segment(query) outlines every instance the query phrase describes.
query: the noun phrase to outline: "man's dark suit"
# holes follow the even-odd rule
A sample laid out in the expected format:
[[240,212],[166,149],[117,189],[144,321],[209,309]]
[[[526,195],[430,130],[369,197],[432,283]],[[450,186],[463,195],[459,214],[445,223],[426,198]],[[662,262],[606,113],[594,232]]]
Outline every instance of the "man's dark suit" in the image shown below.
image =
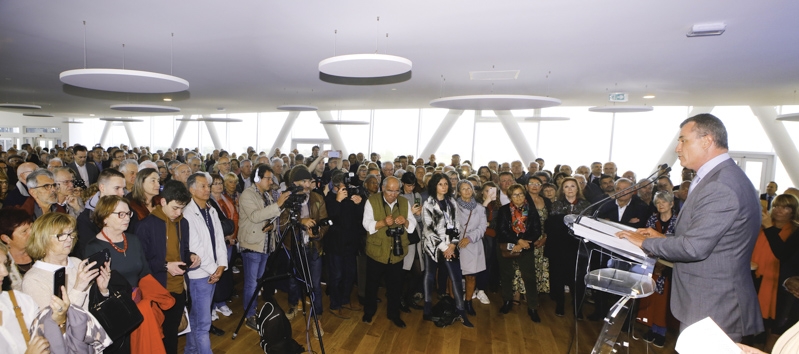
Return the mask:
[[603,174],[599,175],[601,176],[597,178],[593,175],[591,174],[589,174],[589,183],[592,183],[596,185],[596,186],[600,186],[600,180],[605,177],[607,177],[607,175]]
[[[618,205],[612,201],[601,206],[597,214],[597,218],[605,219],[633,227],[638,228],[642,228],[646,226],[646,223],[650,215],[648,206],[639,198],[634,195],[625,209],[623,215],[618,215]],[[634,221],[630,220],[638,219]]]
[[[100,172],[95,164],[90,162],[86,162],[85,164],[89,181],[85,181],[87,186],[96,183]],[[81,178],[81,176],[79,172],[78,167],[74,161],[67,166],[73,170],[78,177]]]
[[591,203],[594,203],[599,201],[607,196],[601,189],[599,186],[593,183],[587,183],[584,190],[582,192],[585,199]]
[[675,235],[671,237],[644,239],[642,248],[648,253],[674,262],[671,302],[671,312],[681,323],[681,329],[709,316],[716,322],[733,341],[740,342],[743,336],[758,334],[764,330],[760,308],[750,269],[751,255],[760,230],[761,210],[757,192],[745,174],[731,158],[723,161],[701,178],[688,196],[676,222]]
[[777,195],[772,196],[770,201],[768,198],[769,197],[767,193],[765,193],[760,195],[760,200],[761,200],[767,201],[767,209],[770,210],[771,210],[771,204],[776,196]]

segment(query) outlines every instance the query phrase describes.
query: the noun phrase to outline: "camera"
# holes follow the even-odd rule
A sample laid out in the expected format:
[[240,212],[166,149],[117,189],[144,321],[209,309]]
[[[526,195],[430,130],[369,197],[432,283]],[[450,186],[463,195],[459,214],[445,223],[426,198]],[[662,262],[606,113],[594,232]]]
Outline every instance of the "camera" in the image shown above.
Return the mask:
[[451,239],[455,239],[458,238],[460,233],[458,229],[454,228],[447,228],[445,232]]
[[[329,218],[323,218],[312,227],[310,229],[316,237],[319,237],[319,233],[320,227],[325,226],[331,226],[333,225],[333,221]],[[307,229],[304,225],[303,228]]]
[[403,236],[404,230],[402,227],[393,227],[387,229],[386,233],[388,237],[392,237],[392,252],[394,256],[401,256],[404,254],[404,250],[402,246],[401,239],[402,234]]
[[73,179],[73,187],[77,189],[78,188],[82,190],[86,189],[87,187],[84,180],[79,178],[75,178],[77,179]]
[[304,190],[302,186],[289,186],[286,191],[292,193],[286,200],[283,205],[286,210],[287,208],[290,212],[290,219],[295,222],[299,221],[299,215],[301,212],[302,205],[306,199],[306,194],[302,193]]

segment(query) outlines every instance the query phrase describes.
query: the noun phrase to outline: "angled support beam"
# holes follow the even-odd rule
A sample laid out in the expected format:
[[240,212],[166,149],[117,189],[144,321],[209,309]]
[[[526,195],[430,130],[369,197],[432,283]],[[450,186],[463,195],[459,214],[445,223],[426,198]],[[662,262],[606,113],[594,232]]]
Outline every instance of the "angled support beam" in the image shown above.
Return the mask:
[[[750,106],[751,110],[758,119],[775,150],[776,154],[780,159],[787,172],[792,183],[795,186],[799,185],[799,152],[791,137],[787,132],[784,122],[776,120],[777,112],[774,107],[768,106]],[[791,125],[797,123],[787,123]]]
[[525,138],[518,123],[515,118],[509,110],[494,110],[494,111],[507,134],[522,160],[524,166],[535,160],[536,156],[533,151],[528,142]]
[[[171,149],[176,150],[181,140],[186,128],[190,122],[188,121],[180,121],[180,123],[174,136],[173,141],[170,146]],[[182,116],[180,118],[185,120],[186,116]]]
[[106,146],[105,142],[112,126],[112,122],[110,121],[106,121],[103,129],[98,143],[102,145],[102,146]]
[[138,145],[129,122],[122,122],[129,140],[130,146],[133,147],[139,146]]
[[[332,148],[334,150],[342,150],[342,156],[347,156],[348,154],[345,144],[338,131],[334,125],[322,124],[331,142]],[[317,111],[318,116],[322,122],[334,120],[330,111]]]
[[464,112],[464,110],[456,110],[450,109],[435,132],[434,133],[425,147],[419,156],[425,159],[436,152],[458,119]]
[[[680,134],[680,130],[681,129],[677,128],[674,137],[670,142],[663,153],[660,158],[657,162],[658,165],[665,163],[669,164],[669,166],[674,166],[676,162],[678,158],[676,151],[678,140]],[[713,110],[714,106],[694,106],[686,118],[705,113],[709,113]],[[657,165],[652,170],[653,173],[657,168]],[[677,170],[674,167],[673,170]]]
[[280,147],[284,144],[286,139],[298,117],[300,112],[296,111],[292,111],[288,113],[287,118],[282,127],[276,139],[271,148],[267,153],[267,156],[270,156],[274,153],[275,149]]
[[221,142],[219,139],[217,131],[214,126],[213,122],[207,121],[205,123],[215,149],[223,149]]

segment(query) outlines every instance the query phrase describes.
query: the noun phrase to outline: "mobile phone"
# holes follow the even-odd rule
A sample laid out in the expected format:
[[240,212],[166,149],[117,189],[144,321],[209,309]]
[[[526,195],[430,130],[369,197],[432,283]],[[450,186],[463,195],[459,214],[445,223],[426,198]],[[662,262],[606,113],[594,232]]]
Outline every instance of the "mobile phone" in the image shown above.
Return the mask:
[[61,268],[60,268],[54,272],[54,292],[53,290],[54,295],[58,297],[59,299],[62,298],[62,292],[61,290],[62,286],[65,286],[65,268],[63,267]]
[[184,265],[180,265],[178,266],[181,270],[186,271],[187,269],[187,265],[183,264]]
[[94,262],[98,262],[88,270],[98,269],[103,266],[106,262],[110,260],[110,251],[107,249],[103,249],[91,255],[87,259],[87,264]]
[[332,150],[328,152],[328,158],[340,158],[340,154],[339,151],[335,150]]
[[495,201],[496,199],[496,187],[490,187],[488,191],[488,194],[491,201]]
[[416,205],[420,205],[420,198],[415,198],[414,200],[414,204]]

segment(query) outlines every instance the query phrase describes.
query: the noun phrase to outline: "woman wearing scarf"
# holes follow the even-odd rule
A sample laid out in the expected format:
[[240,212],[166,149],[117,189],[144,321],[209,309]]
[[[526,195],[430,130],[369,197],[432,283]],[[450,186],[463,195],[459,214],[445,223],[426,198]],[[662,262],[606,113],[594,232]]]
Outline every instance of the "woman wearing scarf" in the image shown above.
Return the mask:
[[[536,284],[536,277],[534,243],[542,236],[541,219],[532,213],[536,213],[532,201],[528,198],[523,186],[519,184],[513,184],[508,189],[507,193],[512,201],[499,209],[497,220],[497,240],[499,244],[498,253],[504,248],[519,256],[512,258],[499,257],[499,263],[502,287],[502,294],[504,303],[500,310],[501,313],[506,314],[513,308],[513,290],[512,285],[515,272],[513,261],[517,263],[522,274],[522,278],[525,284]],[[527,286],[527,297],[528,314],[533,322],[541,322],[536,309],[538,302],[538,292],[536,286]]]
[[457,205],[452,195],[453,188],[447,176],[441,173],[436,173],[431,178],[428,185],[429,196],[423,207],[422,219],[423,223],[422,240],[424,244],[425,260],[425,273],[426,279],[424,288],[425,292],[424,320],[432,320],[432,292],[435,287],[435,283],[438,266],[446,267],[452,281],[452,288],[457,308],[464,326],[473,327],[464,309],[464,303],[462,291],[462,281],[461,264],[457,259],[456,248],[460,240],[461,226],[457,217]]
[[467,180],[462,180],[457,185],[458,198],[456,200],[458,205],[457,220],[462,226],[460,241],[458,245],[460,252],[460,265],[466,280],[465,309],[469,315],[476,316],[471,300],[475,293],[478,276],[480,280],[480,288],[486,289],[488,284],[485,276],[486,260],[482,239],[487,227],[485,208],[474,199],[475,193],[472,183]]

